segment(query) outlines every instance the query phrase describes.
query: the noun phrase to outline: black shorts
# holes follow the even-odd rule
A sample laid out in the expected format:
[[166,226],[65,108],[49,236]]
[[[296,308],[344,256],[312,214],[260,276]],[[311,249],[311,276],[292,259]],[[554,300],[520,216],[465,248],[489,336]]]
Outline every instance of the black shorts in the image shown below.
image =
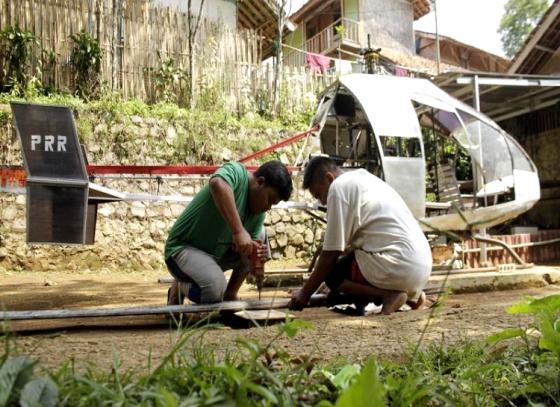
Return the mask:
[[335,291],[340,287],[344,280],[351,280],[352,272],[352,264],[355,258],[354,252],[340,257],[337,261],[335,265],[325,280],[326,285],[328,286],[330,290]]

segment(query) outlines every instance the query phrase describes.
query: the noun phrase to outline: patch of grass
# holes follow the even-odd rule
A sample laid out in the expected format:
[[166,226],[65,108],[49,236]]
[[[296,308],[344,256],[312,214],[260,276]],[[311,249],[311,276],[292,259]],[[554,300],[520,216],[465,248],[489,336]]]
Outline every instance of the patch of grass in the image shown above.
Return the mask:
[[357,407],[389,405],[394,406],[483,406],[558,405],[560,398],[560,369],[558,351],[560,296],[552,296],[541,300],[531,300],[510,309],[510,313],[529,313],[536,317],[530,327],[510,329],[490,337],[486,342],[468,343],[447,347],[442,342],[432,344],[413,354],[414,358],[405,363],[370,360],[350,364],[346,362],[324,363],[307,356],[292,357],[285,349],[276,348],[276,340],[282,336],[295,337],[299,330],[312,328],[308,322],[293,320],[281,324],[275,337],[264,345],[251,340],[238,340],[236,346],[230,349],[211,347],[203,340],[209,328],[191,328],[179,332],[179,339],[169,354],[156,367],[150,364],[146,372],[122,370],[119,356],[114,352],[112,368],[106,371],[92,365],[83,372],[78,372],[71,361],[54,370],[42,370],[36,376],[33,362],[16,354],[8,338],[4,344],[4,355],[0,356],[0,385],[8,383],[7,405],[16,405],[29,382],[44,392],[47,402],[56,394],[58,405],[138,405],[173,406],[177,405],[318,406]]

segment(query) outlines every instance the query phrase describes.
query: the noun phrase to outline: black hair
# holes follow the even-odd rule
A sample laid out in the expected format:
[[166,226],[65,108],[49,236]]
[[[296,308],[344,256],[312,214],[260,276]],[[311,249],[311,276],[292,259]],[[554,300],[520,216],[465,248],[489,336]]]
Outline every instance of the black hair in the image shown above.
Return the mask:
[[310,160],[306,167],[303,180],[303,188],[308,190],[312,183],[324,176],[328,172],[336,172],[338,169],[336,162],[331,158],[323,156],[317,156]]
[[273,160],[265,163],[258,168],[254,173],[254,177],[263,177],[265,181],[265,185],[274,188],[278,192],[280,199],[285,201],[289,200],[291,194],[293,189],[292,180],[288,170],[284,164],[277,160]]

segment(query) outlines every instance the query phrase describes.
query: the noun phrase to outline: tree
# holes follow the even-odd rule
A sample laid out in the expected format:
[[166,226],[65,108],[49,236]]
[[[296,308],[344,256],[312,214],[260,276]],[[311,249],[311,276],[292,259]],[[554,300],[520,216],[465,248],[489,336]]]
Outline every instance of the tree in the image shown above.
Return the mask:
[[548,0],[509,0],[505,5],[505,13],[500,22],[500,26],[497,32],[501,35],[501,39],[505,53],[509,57],[513,57],[518,51],[550,5]]
[[291,1],[285,0],[276,0],[274,4],[276,9],[275,10],[277,17],[277,25],[276,38],[274,46],[275,61],[274,70],[273,92],[272,111],[274,116],[278,116],[279,110],[280,90],[282,74],[282,40],[284,28],[291,10]]
[[187,0],[188,20],[187,34],[188,56],[188,77],[189,81],[187,89],[187,104],[188,108],[193,108],[193,98],[195,79],[194,71],[195,43],[200,26],[202,17],[202,13],[205,0],[200,0],[199,8],[197,14],[194,14],[192,10],[192,0]]

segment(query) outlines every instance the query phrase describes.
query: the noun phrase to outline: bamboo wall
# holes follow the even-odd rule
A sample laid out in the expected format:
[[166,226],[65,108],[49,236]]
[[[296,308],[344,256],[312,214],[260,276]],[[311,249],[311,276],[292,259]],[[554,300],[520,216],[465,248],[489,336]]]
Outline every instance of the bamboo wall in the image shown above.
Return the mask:
[[[188,67],[188,48],[187,37],[189,16],[185,13],[172,9],[156,7],[147,0],[0,0],[0,30],[16,25],[34,33],[37,39],[30,65],[27,70],[58,89],[72,91],[74,87],[72,70],[69,63],[72,46],[69,36],[85,30],[98,40],[102,49],[102,81],[107,88],[121,91],[125,97],[136,97],[148,101],[154,101],[158,97],[154,80],[162,59],[173,58],[177,68],[187,71]],[[254,31],[242,30],[236,32],[222,24],[203,21],[194,48],[194,104],[211,91],[219,95],[229,109],[236,111],[252,108],[266,108],[270,103],[273,75],[273,66],[261,64],[263,41],[268,41]],[[303,110],[311,97],[335,79],[334,74],[319,74],[306,71],[304,67],[284,69],[283,77],[284,94],[283,107],[288,111]],[[40,69],[41,48],[56,52],[56,64],[52,67],[44,66]],[[173,90],[180,102],[185,90],[186,80],[176,80]]]

